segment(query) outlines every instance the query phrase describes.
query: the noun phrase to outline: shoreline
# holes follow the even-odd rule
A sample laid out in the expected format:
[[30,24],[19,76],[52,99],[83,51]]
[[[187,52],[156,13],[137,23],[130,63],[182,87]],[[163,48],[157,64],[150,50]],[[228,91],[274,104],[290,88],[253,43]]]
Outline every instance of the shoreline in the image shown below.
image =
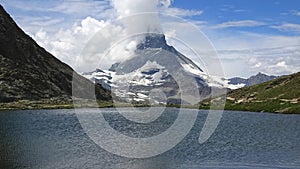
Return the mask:
[[[160,107],[181,108],[193,109],[204,110],[209,110],[210,108],[208,105],[204,106],[200,104],[201,105],[179,105],[175,104],[169,105],[152,105],[152,106],[144,104],[137,104],[119,103],[114,103],[111,101],[99,101],[98,100],[97,105],[89,103],[88,101],[83,104],[79,106],[75,106],[73,102],[65,102],[57,103],[59,102],[52,103],[48,101],[47,102],[39,101],[26,101],[22,100],[22,101],[11,102],[7,103],[0,103],[0,111],[26,110],[42,110],[63,109],[85,108],[110,108],[119,107],[123,108],[135,106],[133,107]],[[244,108],[238,109],[226,105],[223,110],[228,111],[239,111],[257,113],[262,113],[283,114],[300,114],[300,112],[280,112],[262,111],[252,110],[248,108]]]

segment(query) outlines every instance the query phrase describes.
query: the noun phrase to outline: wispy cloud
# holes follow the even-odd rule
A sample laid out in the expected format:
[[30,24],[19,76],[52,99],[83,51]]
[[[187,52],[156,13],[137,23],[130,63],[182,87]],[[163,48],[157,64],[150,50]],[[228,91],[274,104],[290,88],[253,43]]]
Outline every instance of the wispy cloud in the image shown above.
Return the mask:
[[80,0],[66,0],[64,1],[53,8],[49,9],[49,11],[56,12],[58,12],[70,15],[79,15],[77,14],[84,15],[101,15],[101,13],[111,8],[110,1],[108,0],[99,1],[87,0],[88,1]]
[[260,33],[246,32],[221,32],[217,33],[214,31],[208,35],[211,41],[214,45],[217,50],[223,66],[224,71],[227,77],[239,76],[244,77],[255,74],[258,72],[262,72],[275,75],[279,75],[295,73],[300,71],[300,36],[291,36],[264,34]]
[[290,10],[290,13],[297,16],[300,16],[300,11],[294,10]]
[[72,18],[77,17],[83,18],[87,16],[91,16],[99,18],[103,18],[112,17],[111,15],[113,14],[112,7],[110,3],[110,0],[103,0],[99,1],[93,0],[65,0],[61,1],[44,1],[46,2],[38,1],[31,1],[29,6],[28,2],[18,1],[13,1],[5,3],[4,5],[18,9],[20,11],[26,11],[27,15],[26,17],[31,16],[27,13],[39,13],[39,15],[43,16],[43,15],[55,17],[59,16],[62,17],[61,14],[64,14],[64,18],[65,16],[74,17]]
[[287,32],[300,33],[300,24],[286,23],[283,24],[275,26],[269,26],[272,28],[285,32]]
[[50,8],[54,7],[53,2],[49,1],[45,1],[45,3],[43,4],[38,1],[31,1],[29,6],[27,1],[8,1],[4,3],[3,4],[3,5],[8,7],[12,7],[20,11],[35,12],[45,12]]
[[31,23],[29,24],[34,26],[41,27],[47,27],[49,26],[58,24],[63,22],[64,20],[64,18],[53,18],[45,16],[35,17],[29,17],[29,16],[25,18],[24,17],[18,18],[23,21],[21,22]]
[[[218,51],[220,57],[222,61],[225,71],[229,77],[231,76],[238,75],[246,77],[248,75],[243,75],[243,73],[247,72],[247,74],[254,74],[258,72],[263,72],[274,75],[278,75],[289,74],[294,73],[300,71],[300,67],[298,63],[300,62],[300,53],[299,46],[285,46],[287,47],[268,48],[258,49],[252,49],[230,50],[224,50]],[[235,65],[233,69],[232,65]]]
[[222,23],[212,27],[212,28],[217,29],[229,28],[236,27],[255,27],[265,25],[265,23],[253,20],[242,20],[238,21],[231,21]]
[[227,4],[223,5],[223,6],[220,10],[224,12],[233,12],[237,13],[244,12],[248,12],[248,10],[242,9],[238,9],[233,5],[225,5]]
[[202,14],[204,12],[201,10],[193,10],[177,8],[166,8],[168,9],[163,9],[162,11],[164,14],[173,15],[181,17],[185,17],[198,16]]

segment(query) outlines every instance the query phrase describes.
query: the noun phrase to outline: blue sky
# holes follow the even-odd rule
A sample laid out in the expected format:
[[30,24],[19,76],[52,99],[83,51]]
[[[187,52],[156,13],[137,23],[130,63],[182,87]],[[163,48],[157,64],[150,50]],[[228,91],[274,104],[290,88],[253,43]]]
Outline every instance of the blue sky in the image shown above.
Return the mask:
[[[294,0],[172,0],[161,0],[168,5],[159,11],[181,17],[196,25],[207,36],[218,52],[226,77],[240,76],[245,77],[261,72],[277,75],[289,74],[300,71],[300,1]],[[90,34],[96,31],[95,27],[99,26],[106,25],[117,16],[109,0],[54,0],[50,1],[38,0],[19,1],[15,0],[0,0],[1,4],[22,28],[26,32],[32,36],[38,43],[60,59],[74,67],[75,54],[80,52],[79,47],[91,37],[87,35],[87,31]]]
[[192,0],[188,2],[183,0],[176,0],[172,6],[181,8],[185,9],[189,9],[202,10],[204,14],[197,16],[191,17],[192,19],[197,20],[203,20],[208,21],[212,24],[219,24],[230,21],[251,20],[263,23],[266,23],[262,25],[254,27],[231,27],[231,31],[251,31],[255,32],[273,34],[290,35],[294,35],[294,33],[299,33],[299,29],[294,32],[285,31],[281,31],[274,29],[270,28],[271,25],[275,26],[280,25],[284,23],[289,23],[300,24],[299,14],[300,8],[300,1],[290,0],[263,0],[265,1],[257,0],[210,0],[212,1],[204,0],[200,1]]

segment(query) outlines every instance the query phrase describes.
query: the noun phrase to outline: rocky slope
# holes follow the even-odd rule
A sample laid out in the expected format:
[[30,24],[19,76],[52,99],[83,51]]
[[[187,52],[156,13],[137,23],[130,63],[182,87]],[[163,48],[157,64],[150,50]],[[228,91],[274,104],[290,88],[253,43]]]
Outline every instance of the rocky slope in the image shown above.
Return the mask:
[[[38,45],[34,40],[23,32],[16,24],[6,11],[0,5],[0,102],[11,102],[21,100],[37,100],[55,98],[60,98],[63,100],[70,99],[72,95],[72,81],[77,84],[74,89],[75,97],[84,98],[88,95],[85,89],[87,87],[92,87],[95,85],[88,80],[74,72],[71,67],[62,62],[49,53],[43,48]],[[96,95],[98,99],[106,100],[110,100],[110,93],[98,85],[96,85]]]
[[300,72],[291,75],[283,76],[267,82],[260,84],[231,91],[227,96],[226,109],[233,110],[242,110],[259,112],[263,111],[265,112],[288,113],[295,113],[300,114]]
[[250,77],[248,79],[237,77],[229,79],[227,80],[229,80],[229,84],[236,85],[240,85],[240,87],[251,86],[255,85],[268,81],[272,80],[276,78],[277,78],[277,76],[267,75],[260,72],[258,74]]

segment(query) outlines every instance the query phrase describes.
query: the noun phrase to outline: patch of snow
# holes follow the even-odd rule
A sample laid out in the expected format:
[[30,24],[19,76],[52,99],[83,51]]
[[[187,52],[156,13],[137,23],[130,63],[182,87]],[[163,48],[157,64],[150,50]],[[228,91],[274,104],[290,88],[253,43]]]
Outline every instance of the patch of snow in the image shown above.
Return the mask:
[[203,74],[204,74],[202,71],[194,67],[193,65],[189,64],[181,64],[184,69],[185,70],[196,75]]
[[228,82],[227,84],[222,77],[212,76],[207,75],[207,74],[190,64],[181,64],[185,71],[186,71],[198,76],[206,82],[208,86],[213,87],[217,87],[222,88],[227,87]]
[[[157,62],[147,61],[145,65],[138,69],[130,73],[123,75],[114,75],[113,82],[118,83],[125,83],[123,82],[129,83],[133,85],[152,86],[165,81],[161,78],[168,72],[165,69],[165,67],[158,64]],[[155,72],[152,74],[146,74],[142,72],[147,72],[153,70],[157,68],[157,72]]]
[[140,102],[144,102],[146,100],[139,98],[133,98],[134,101]]
[[148,96],[144,94],[138,93],[137,92],[137,96],[141,98],[148,98]]
[[247,85],[245,84],[238,84],[234,85],[232,84],[228,84],[227,86],[228,88],[233,90],[245,87]]

